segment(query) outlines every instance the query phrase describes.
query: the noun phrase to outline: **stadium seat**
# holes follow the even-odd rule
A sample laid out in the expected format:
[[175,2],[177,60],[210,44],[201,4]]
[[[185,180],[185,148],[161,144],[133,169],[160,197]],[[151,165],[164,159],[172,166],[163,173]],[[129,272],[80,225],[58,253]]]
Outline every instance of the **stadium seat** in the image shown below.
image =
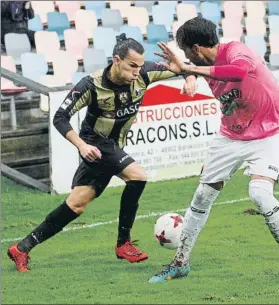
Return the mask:
[[164,7],[165,11],[167,11],[172,14],[176,14],[176,11],[177,1],[158,1],[158,5],[162,7]]
[[271,54],[269,58],[270,61],[270,65],[273,66],[279,67],[279,53],[275,54]]
[[102,10],[102,23],[103,27],[107,27],[112,28],[116,31],[119,31],[121,26],[122,24],[123,26],[123,19],[119,10],[117,9],[112,9],[106,8]]
[[64,40],[64,30],[69,29],[70,27],[70,23],[66,13],[52,12],[48,13],[47,12],[48,27],[48,31],[53,31],[57,32],[59,39],[60,40]]
[[43,54],[31,53],[25,53],[21,55],[21,61],[22,75],[34,81],[38,81],[40,78],[40,76],[47,74],[48,70],[48,65],[46,61],[45,57]]
[[67,84],[72,82],[72,74],[77,71],[78,67],[78,63],[76,59],[74,54],[69,51],[60,50],[54,53],[53,63],[53,67],[54,75],[55,75],[61,78],[61,80]]
[[154,1],[134,1],[134,5],[137,7],[144,7],[147,11],[149,16],[153,15],[152,14],[152,6],[154,5]]
[[245,1],[247,16],[249,18],[263,18],[265,15],[265,11],[266,11],[264,2],[262,1]]
[[53,1],[31,1],[32,6],[35,14],[39,15],[43,24],[46,24],[47,22],[47,13],[55,11],[55,7]]
[[270,46],[271,54],[279,54],[279,34],[270,34],[269,37],[269,42]]
[[180,21],[174,21],[172,24],[172,29],[173,37],[177,36],[176,35],[176,31],[177,33],[178,28],[184,24],[184,22]]
[[70,29],[68,29],[64,31],[65,45],[66,50],[71,52],[75,55],[77,60],[81,60],[83,57],[83,50],[88,47],[89,43],[87,38],[85,34],[82,30]]
[[160,57],[154,54],[154,52],[160,52],[160,48],[156,45],[158,44],[152,44],[144,42],[143,46],[145,50],[145,60],[148,61],[158,62],[161,61]]
[[163,5],[154,5],[152,8],[153,23],[156,24],[165,25],[166,28],[168,32],[171,32],[172,22],[173,24],[174,16],[173,11],[167,8],[167,6]]
[[176,8],[177,13],[177,17],[178,21],[179,22],[183,23],[193,18],[197,17],[197,9],[195,5],[191,4],[189,4],[179,3]]
[[61,13],[66,13],[69,21],[73,21],[74,19],[75,14],[80,8],[80,2],[78,1],[56,1],[56,5],[58,5],[60,14]]
[[60,43],[57,32],[39,31],[35,33],[34,38],[35,36],[35,41],[36,49],[37,53],[41,53],[41,54],[45,55],[47,62],[51,62],[53,58],[53,53],[59,50],[60,48]]
[[89,75],[88,73],[82,72],[74,72],[72,76],[72,83],[75,85],[83,78]]
[[194,0],[192,1],[182,1],[183,4],[192,5],[194,5],[199,13],[200,1],[198,0]]
[[44,30],[43,29],[43,24],[39,15],[37,14],[35,14],[34,18],[30,19],[28,19],[28,29],[35,32],[38,31]]
[[224,1],[223,6],[224,14],[225,18],[229,20],[234,20],[231,22],[240,21],[243,19],[244,13],[243,7],[244,5],[243,1]]
[[46,74],[48,75],[44,75],[40,76],[39,81],[41,84],[46,86],[53,87],[65,86],[67,84],[57,76],[55,75]]
[[104,50],[95,49],[89,48],[88,48],[84,50],[83,54],[84,64],[84,68],[85,72],[90,73],[92,73],[100,69],[101,69],[105,68],[108,64],[108,61],[106,56]]
[[106,57],[112,57],[112,55],[113,49],[116,43],[116,35],[115,31],[112,28],[98,27],[97,28],[93,30],[93,40],[94,48],[97,49],[103,49],[105,52]]
[[205,1],[207,2],[202,2],[200,5],[200,10],[203,17],[210,20],[216,24],[217,24],[220,22],[221,18],[221,13],[219,5],[219,3],[211,2]]
[[145,34],[147,33],[147,29],[146,28],[149,22],[149,18],[148,13],[145,7],[130,7],[129,11],[128,12],[128,25],[133,26],[138,26],[143,34]]
[[104,50],[97,49],[91,48],[85,48],[83,52],[83,57],[84,71],[87,73],[92,73],[100,69],[101,69],[105,68],[108,64],[108,61],[105,53]]
[[167,43],[168,47],[174,52],[175,52],[180,59],[181,60],[185,62],[188,62],[188,60],[185,56],[185,54],[177,45],[176,41],[172,40]]
[[101,13],[104,8],[106,8],[106,2],[104,1],[85,1],[85,9],[88,10],[93,10],[95,12],[97,19],[101,19]]
[[147,29],[147,31],[148,43],[155,44],[158,42],[162,41],[166,42],[169,40],[169,36],[167,31],[165,25],[161,24],[148,24]]
[[[42,75],[41,77],[40,75],[39,81],[41,84],[50,87],[56,87],[65,86],[66,84],[59,76],[53,75]],[[49,97],[45,95],[41,94],[40,95],[40,109],[44,112],[49,112]]]
[[126,24],[125,24],[120,27],[120,33],[125,33],[128,38],[132,38],[136,40],[141,43],[143,43],[143,37],[139,27],[134,26],[130,26]]
[[10,33],[6,34],[5,34],[4,38],[6,50],[6,52],[8,56],[12,56],[17,66],[21,63],[21,54],[32,51],[31,50],[31,45],[28,37],[27,34]]
[[243,29],[240,20],[235,19],[232,27],[232,19],[223,18],[221,22],[222,26],[223,33],[223,37],[226,39],[232,39],[230,40],[240,41],[240,40],[243,35]]
[[88,39],[92,39],[92,35],[93,29],[95,29],[98,25],[98,23],[96,15],[94,11],[90,10],[78,10],[75,15],[75,27],[76,29],[84,32],[87,38]]
[[[5,56],[1,55],[1,67],[2,67],[10,71],[15,72],[16,72],[16,66],[14,60],[12,56]],[[12,89],[16,87],[14,83],[11,81],[3,77],[1,77],[1,90],[7,90]]]
[[264,57],[265,53],[266,53],[267,49],[266,43],[263,36],[252,36],[246,35],[244,38],[245,44],[251,49],[255,52],[262,57]]
[[279,2],[277,1],[271,0],[273,1],[267,1],[268,13],[270,15],[279,15]]
[[275,15],[270,15],[272,16],[268,16],[269,30],[271,34],[279,34],[279,16]]
[[265,19],[260,18],[248,17],[245,18],[245,23],[247,34],[247,35],[254,36],[260,36],[261,34],[263,37],[266,33],[266,24],[264,20]]
[[115,10],[119,10],[122,17],[123,18],[127,18],[128,16],[128,12],[131,5],[131,1],[109,1],[110,7],[110,8]]
[[219,39],[220,43],[228,43],[233,41],[235,40],[228,37],[220,37]]

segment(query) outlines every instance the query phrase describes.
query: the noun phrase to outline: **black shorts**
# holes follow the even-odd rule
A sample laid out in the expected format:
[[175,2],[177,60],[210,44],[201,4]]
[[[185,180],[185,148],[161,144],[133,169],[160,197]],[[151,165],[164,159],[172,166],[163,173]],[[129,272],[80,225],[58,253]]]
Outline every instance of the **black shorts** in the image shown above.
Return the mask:
[[84,186],[91,185],[96,192],[96,197],[100,196],[109,183],[112,177],[118,174],[124,170],[127,166],[136,161],[131,157],[112,140],[110,139],[104,139],[96,144],[89,143],[95,146],[101,151],[102,158],[92,162],[90,162],[82,158],[82,161],[77,170],[74,176],[72,184],[72,189],[77,186]]

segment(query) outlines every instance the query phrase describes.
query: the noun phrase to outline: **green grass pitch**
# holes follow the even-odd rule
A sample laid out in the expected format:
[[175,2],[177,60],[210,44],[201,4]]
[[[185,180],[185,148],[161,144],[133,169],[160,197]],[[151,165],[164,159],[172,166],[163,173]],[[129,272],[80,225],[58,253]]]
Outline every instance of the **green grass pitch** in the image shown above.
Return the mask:
[[[191,263],[191,272],[187,278],[171,281],[161,284],[149,284],[147,280],[172,259],[174,252],[160,247],[153,238],[153,227],[158,214],[165,211],[174,211],[188,207],[194,191],[199,182],[197,177],[172,181],[168,181],[148,184],[141,200],[138,215],[147,215],[136,220],[131,238],[140,240],[139,247],[150,255],[148,260],[139,264],[131,264],[126,261],[116,260],[114,249],[117,232],[117,221],[119,204],[122,188],[110,188],[105,191],[101,198],[91,203],[84,214],[74,222],[68,226],[69,230],[61,233],[35,248],[31,253],[31,272],[18,274],[13,263],[7,258],[6,251],[9,244],[17,238],[23,237],[44,219],[47,214],[65,200],[65,195],[50,196],[18,185],[2,177],[2,230],[1,234],[2,264],[1,290],[3,304],[223,304],[278,304],[279,298],[279,248],[265,225],[263,217],[258,215],[248,215],[244,212],[255,207],[248,198],[248,179],[239,171],[227,185],[213,207],[209,220],[200,235],[192,254]],[[276,190],[277,199],[279,189],[277,185]],[[96,222],[100,225],[89,227]]]

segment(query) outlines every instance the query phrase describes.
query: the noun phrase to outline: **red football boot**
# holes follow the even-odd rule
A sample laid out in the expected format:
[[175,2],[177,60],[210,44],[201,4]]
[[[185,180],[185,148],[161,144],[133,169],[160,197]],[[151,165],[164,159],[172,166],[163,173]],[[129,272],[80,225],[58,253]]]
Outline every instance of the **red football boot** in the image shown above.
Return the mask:
[[148,255],[146,253],[142,252],[135,247],[135,242],[127,241],[126,241],[124,245],[118,246],[115,247],[115,252],[118,259],[125,259],[129,261],[131,263],[140,262],[145,260],[148,259]]
[[28,264],[30,260],[28,253],[22,252],[18,250],[17,245],[18,244],[12,244],[8,249],[7,254],[11,260],[13,260],[17,267],[17,270],[20,272],[28,272],[29,270]]

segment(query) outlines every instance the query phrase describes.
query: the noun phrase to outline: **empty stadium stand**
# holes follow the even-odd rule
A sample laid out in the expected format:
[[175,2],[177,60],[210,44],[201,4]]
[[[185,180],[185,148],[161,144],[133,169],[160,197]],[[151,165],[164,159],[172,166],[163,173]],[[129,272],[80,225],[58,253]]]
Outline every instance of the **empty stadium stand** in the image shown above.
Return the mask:
[[[19,73],[33,80],[51,86],[55,86],[76,83],[80,78],[106,66],[111,60],[112,50],[118,35],[123,32],[143,43],[146,50],[146,59],[151,60],[159,59],[153,53],[157,48],[156,43],[161,40],[167,41],[172,48],[179,52],[181,58],[185,59],[183,52],[177,48],[174,38],[178,27],[186,21],[196,16],[202,16],[211,20],[217,24],[217,29],[221,42],[226,42],[232,40],[242,41],[264,58],[271,69],[279,67],[279,1],[273,1],[31,1],[35,14],[34,18],[28,21],[28,28],[35,31],[35,48],[32,48],[26,34],[6,33],[5,42],[6,53],[2,51],[1,58],[1,66],[11,71]],[[1,78],[1,93],[3,100],[1,108],[2,146],[2,161],[11,166],[37,179],[45,180],[49,178],[48,163],[48,106],[45,97],[27,90],[8,80]],[[29,152],[21,153],[21,147],[30,147]],[[33,147],[32,139],[36,139],[38,145]]]

